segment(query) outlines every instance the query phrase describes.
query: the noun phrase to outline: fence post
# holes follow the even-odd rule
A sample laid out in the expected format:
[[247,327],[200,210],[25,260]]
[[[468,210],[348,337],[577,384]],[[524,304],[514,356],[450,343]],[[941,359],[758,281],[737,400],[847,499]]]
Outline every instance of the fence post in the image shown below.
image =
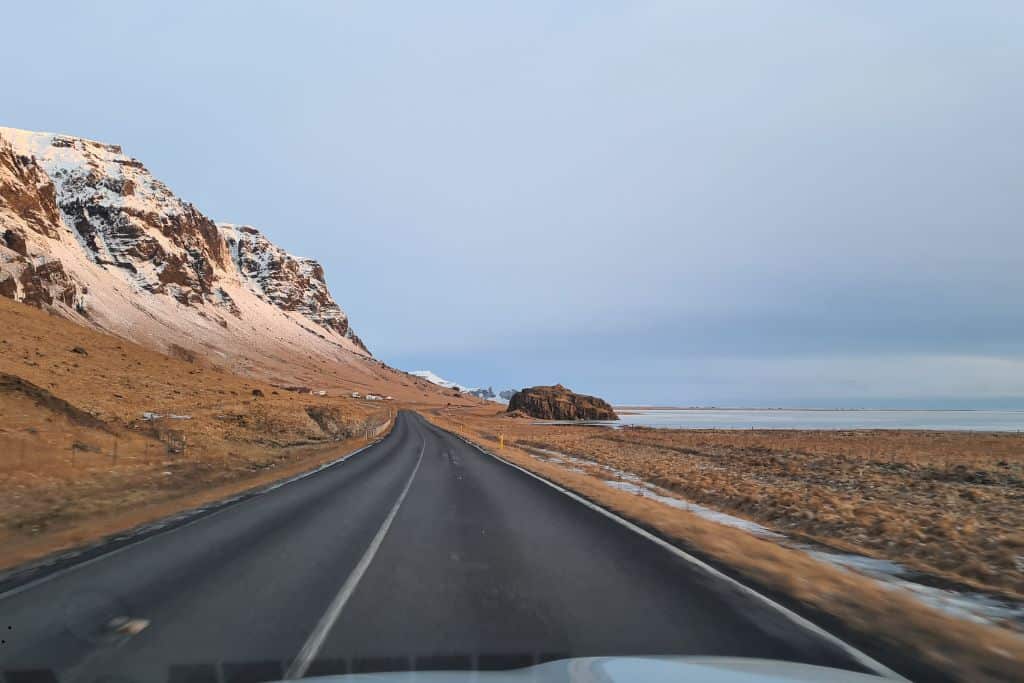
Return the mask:
[[114,440],[113,449],[112,455],[113,465],[116,466],[118,461],[118,440],[115,436]]
[[25,462],[26,444],[25,440],[21,440],[21,445],[19,465],[22,468],[24,468]]

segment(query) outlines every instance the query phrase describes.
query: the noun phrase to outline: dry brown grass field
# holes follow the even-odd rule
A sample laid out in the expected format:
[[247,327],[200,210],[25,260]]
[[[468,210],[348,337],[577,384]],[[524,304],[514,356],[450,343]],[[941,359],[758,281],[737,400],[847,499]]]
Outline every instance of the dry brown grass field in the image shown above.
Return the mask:
[[536,426],[525,421],[498,418],[489,429],[503,432],[509,440],[562,452],[630,472],[690,500],[756,521],[793,536],[801,536],[833,547],[897,561],[923,572],[1020,599],[1024,596],[1024,435],[1013,433],[982,433],[872,430],[866,431],[612,429],[608,428]]
[[[598,464],[634,473],[689,499],[828,544],[891,559],[965,583],[1014,596],[1020,595],[1022,436],[907,432],[750,432],[631,430],[539,426],[502,416],[491,404],[452,398],[409,381],[409,402],[373,403],[345,397],[342,387],[328,386],[328,396],[302,394],[230,372],[184,353],[171,357],[0,299],[0,567],[12,566],[313,468],[365,444],[366,428],[384,424],[392,411],[404,405],[422,409],[434,420],[494,449],[504,435],[503,455],[715,559],[761,585],[784,594],[859,631],[911,650],[962,680],[1012,680],[1024,663],[1024,645],[1017,632],[952,619],[857,575],[818,562],[804,554],[604,485]],[[518,449],[516,445],[557,450],[595,463],[587,472],[574,472]]]
[[[264,483],[310,468],[363,444],[367,429],[384,424],[396,406],[341,397],[301,394],[227,372],[192,356],[170,357],[0,298],[0,487],[0,567],[10,566]],[[165,417],[146,420],[147,412]]]
[[[637,475],[696,502],[766,524],[791,536],[801,534],[832,546],[902,561],[1019,600],[1019,573],[997,574],[1020,555],[1022,436],[901,432],[832,432],[615,430],[582,426],[554,427],[506,417],[492,409],[456,410],[429,410],[430,419],[525,467],[734,570],[757,586],[786,596],[827,619],[839,620],[852,638],[879,642],[895,651],[912,652],[958,681],[1013,681],[1024,668],[1024,638],[1012,624],[988,625],[955,618],[864,576],[819,561],[804,553],[607,485],[605,464]],[[552,462],[533,453],[537,447],[560,452],[593,462],[593,468]],[[937,558],[951,558],[942,570]]]

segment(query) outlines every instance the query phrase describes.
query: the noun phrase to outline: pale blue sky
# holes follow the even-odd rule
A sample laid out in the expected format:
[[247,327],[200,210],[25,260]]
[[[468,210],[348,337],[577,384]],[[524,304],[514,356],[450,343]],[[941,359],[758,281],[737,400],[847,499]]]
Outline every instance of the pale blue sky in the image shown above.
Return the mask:
[[1024,2],[797,2],[585,2],[577,2],[71,3],[16,3],[4,11],[2,124],[71,133],[121,144],[180,195],[217,220],[252,223],[290,251],[322,260],[332,290],[371,349],[385,361],[408,370],[427,368],[459,382],[504,388],[556,381],[621,402],[738,405],[1024,405]]

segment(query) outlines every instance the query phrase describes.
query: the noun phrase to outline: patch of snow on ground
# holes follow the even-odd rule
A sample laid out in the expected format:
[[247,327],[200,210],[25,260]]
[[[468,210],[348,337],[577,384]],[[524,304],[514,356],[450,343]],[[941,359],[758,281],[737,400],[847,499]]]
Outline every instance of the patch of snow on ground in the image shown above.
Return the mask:
[[835,551],[818,546],[794,542],[785,535],[753,522],[685,500],[628,472],[556,451],[537,447],[526,447],[528,451],[550,462],[575,464],[570,470],[586,472],[586,467],[602,469],[618,478],[603,482],[609,487],[644,497],[666,505],[692,513],[714,522],[743,530],[756,536],[804,552],[821,561],[875,579],[887,590],[904,590],[920,601],[955,617],[979,623],[1010,621],[1024,625],[1024,605],[1015,604],[977,592],[947,590],[910,580],[914,572],[894,561]]
[[754,522],[723,513],[677,497],[657,492],[651,484],[640,484],[624,481],[606,481],[607,486],[645,497],[670,506],[687,511],[714,522],[743,530],[762,538],[784,538],[781,534],[770,530]]

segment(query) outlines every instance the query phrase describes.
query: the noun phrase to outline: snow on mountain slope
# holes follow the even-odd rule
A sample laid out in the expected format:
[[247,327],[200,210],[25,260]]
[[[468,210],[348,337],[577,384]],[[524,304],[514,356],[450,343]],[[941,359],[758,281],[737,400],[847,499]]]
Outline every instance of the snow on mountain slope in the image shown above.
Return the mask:
[[220,233],[227,245],[239,279],[262,298],[285,310],[294,310],[320,325],[333,330],[365,349],[362,343],[349,326],[347,316],[334,301],[327,287],[322,266],[313,259],[293,256],[271,242],[252,226],[217,223]]
[[[226,251],[213,222],[172,194],[169,189],[151,176],[139,162],[122,154],[119,147],[65,136],[0,128],[0,152],[5,173],[1,195],[17,217],[36,217],[19,210],[18,193],[36,191],[47,220],[35,220],[35,232],[72,249],[76,244],[88,261],[117,273],[140,290],[170,296],[184,304],[202,302],[212,293],[214,269],[227,267]],[[84,305],[83,297],[75,302]]]
[[471,389],[445,379],[428,370],[411,371],[410,374],[420,377],[436,385],[452,389],[456,388],[462,391],[467,391]]
[[436,385],[446,388],[453,389],[482,398],[502,403],[507,402],[507,399],[503,399],[497,396],[491,387],[483,388],[473,388],[463,386],[445,379],[428,370],[419,370],[408,373],[426,380]]
[[351,363],[369,354],[328,291],[322,267],[315,261],[290,255],[249,226],[218,225],[155,179],[140,162],[123,154],[120,147],[79,138],[0,127],[0,295],[42,307],[77,321],[162,350],[180,346],[220,360],[238,370],[254,372],[271,370],[287,376],[287,364],[299,349],[310,363],[331,361]]

